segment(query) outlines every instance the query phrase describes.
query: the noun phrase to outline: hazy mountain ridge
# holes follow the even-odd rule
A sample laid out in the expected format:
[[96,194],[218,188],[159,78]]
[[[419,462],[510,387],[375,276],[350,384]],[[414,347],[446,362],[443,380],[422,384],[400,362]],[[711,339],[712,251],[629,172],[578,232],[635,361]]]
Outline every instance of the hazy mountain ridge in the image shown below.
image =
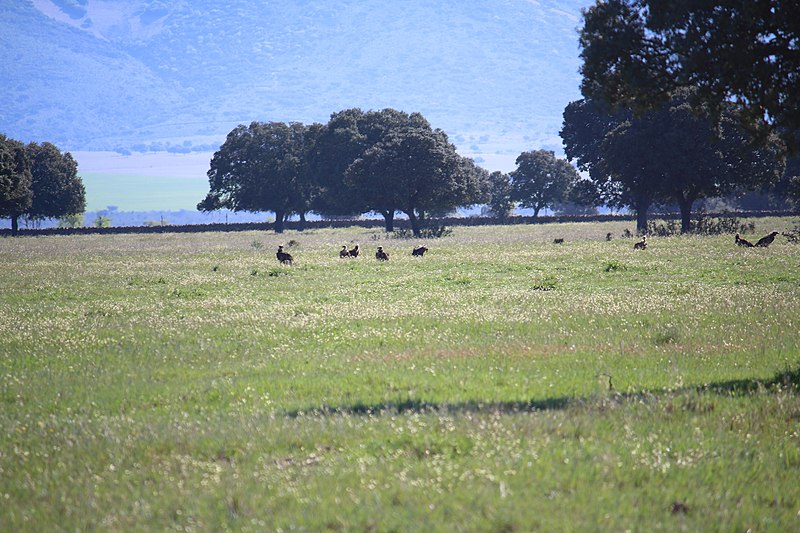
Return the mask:
[[147,148],[157,143],[188,149],[218,145],[235,125],[252,120],[325,122],[331,113],[349,107],[376,109],[387,107],[422,112],[434,126],[444,128],[458,145],[488,151],[556,147],[563,106],[579,96],[577,28],[583,2],[500,0],[386,2],[377,0],[270,2],[232,0],[224,5],[207,0],[176,2],[141,0],[38,0],[0,7],[0,79],[10,95],[0,109],[0,130],[22,140],[50,140],[68,148],[87,150]]

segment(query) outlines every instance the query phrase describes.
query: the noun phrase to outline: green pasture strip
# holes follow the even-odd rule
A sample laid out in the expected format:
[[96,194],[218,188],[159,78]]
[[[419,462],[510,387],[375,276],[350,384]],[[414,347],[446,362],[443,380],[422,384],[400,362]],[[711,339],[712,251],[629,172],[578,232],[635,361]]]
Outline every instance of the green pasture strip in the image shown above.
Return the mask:
[[157,176],[108,173],[80,172],[81,177],[87,192],[87,210],[92,211],[105,209],[110,205],[116,206],[122,211],[150,211],[186,209],[194,209],[198,202],[203,199],[208,192],[208,179],[202,174],[196,178],[185,178],[169,176]]
[[[274,233],[121,235],[22,238],[0,240],[0,373],[4,378],[0,387],[0,522],[13,529],[220,529],[527,530],[791,529],[799,522],[800,492],[794,481],[800,465],[800,405],[797,374],[800,363],[800,247],[779,239],[769,249],[738,249],[730,236],[652,238],[646,251],[634,251],[621,223],[504,227],[456,228],[452,237],[424,242],[432,250],[423,258],[410,257],[415,241],[388,238],[383,232],[356,228]],[[364,255],[355,261],[338,259],[340,245],[360,244]],[[296,257],[293,266],[278,265],[273,253],[281,243]],[[792,228],[793,219],[764,219],[762,230]],[[379,244],[391,254],[391,261],[379,264],[372,255]]]

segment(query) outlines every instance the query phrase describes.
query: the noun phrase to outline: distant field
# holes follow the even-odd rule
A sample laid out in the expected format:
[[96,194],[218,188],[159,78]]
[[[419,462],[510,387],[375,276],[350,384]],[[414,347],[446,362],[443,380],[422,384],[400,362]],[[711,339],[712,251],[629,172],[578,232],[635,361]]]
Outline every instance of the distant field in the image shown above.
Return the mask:
[[86,190],[87,198],[87,211],[95,211],[105,209],[110,205],[116,206],[122,211],[152,211],[167,210],[176,211],[182,209],[195,210],[198,202],[202,200],[209,191],[208,179],[203,174],[199,177],[179,177],[80,172]]
[[[652,238],[646,251],[633,251],[631,239],[618,238],[633,222],[455,228],[451,237],[424,242],[431,249],[423,259],[409,256],[415,241],[388,238],[384,232],[359,228],[283,233],[103,235],[0,239],[0,374],[0,530],[359,531],[791,531],[800,528],[800,249],[781,236],[767,249],[736,248],[732,236]],[[800,219],[755,219],[758,234],[795,228]],[[296,257],[293,266],[279,266],[273,253],[281,243]],[[358,243],[364,254],[356,260],[339,260],[338,249]],[[381,264],[372,255],[379,244],[392,258]]]

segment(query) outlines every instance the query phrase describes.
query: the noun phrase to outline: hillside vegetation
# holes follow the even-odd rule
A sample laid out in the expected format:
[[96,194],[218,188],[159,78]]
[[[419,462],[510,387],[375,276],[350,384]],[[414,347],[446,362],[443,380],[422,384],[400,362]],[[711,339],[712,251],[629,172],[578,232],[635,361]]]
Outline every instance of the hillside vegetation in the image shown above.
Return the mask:
[[[410,257],[414,242],[359,228],[284,233],[116,235],[1,239],[0,313],[0,402],[0,522],[9,529],[370,530],[530,531],[535,530],[790,530],[796,528],[800,497],[799,370],[800,248],[780,236],[770,248],[736,248],[732,236],[651,238],[646,251],[633,250],[632,239],[619,238],[628,223],[457,228],[450,237],[424,242],[431,250],[422,258]],[[797,219],[757,219],[758,233],[795,228]],[[294,265],[279,265],[273,253],[279,243],[294,255]],[[339,260],[338,249],[360,243],[362,257]],[[390,253],[390,262],[379,263],[372,256],[378,244]]]
[[[135,149],[214,150],[234,126],[254,120],[325,122],[331,113],[351,107],[378,109],[386,107],[422,112],[436,126],[461,137],[458,144],[465,149],[474,145],[518,152],[529,144],[561,146],[557,136],[564,106],[578,95],[577,24],[584,2],[523,1],[421,2],[341,1],[261,2],[249,0],[166,3],[152,0],[79,2],[38,0],[9,3],[0,8],[0,74],[8,104],[0,110],[5,134],[24,140],[47,140],[71,150]],[[515,146],[504,146],[509,135]]]

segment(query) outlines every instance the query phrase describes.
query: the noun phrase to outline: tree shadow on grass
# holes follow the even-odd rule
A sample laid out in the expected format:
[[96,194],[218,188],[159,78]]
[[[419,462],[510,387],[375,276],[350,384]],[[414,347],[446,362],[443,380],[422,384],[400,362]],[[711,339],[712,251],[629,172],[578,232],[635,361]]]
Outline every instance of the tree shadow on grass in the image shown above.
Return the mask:
[[[370,404],[360,402],[350,405],[330,406],[326,405],[287,412],[287,417],[344,415],[369,416],[390,413],[394,414],[435,412],[473,413],[483,412],[509,414],[562,410],[572,406],[591,404],[597,401],[597,397],[573,397],[563,396],[558,397],[524,401],[494,402],[481,402],[477,401],[454,403],[439,403],[413,399],[396,402],[382,402]],[[689,392],[708,393],[727,396],[743,396],[766,390],[789,389],[800,394],[800,367],[780,372],[770,379],[750,379],[730,380],[676,389],[662,389],[629,393],[617,393],[609,392],[616,402],[646,399]]]

